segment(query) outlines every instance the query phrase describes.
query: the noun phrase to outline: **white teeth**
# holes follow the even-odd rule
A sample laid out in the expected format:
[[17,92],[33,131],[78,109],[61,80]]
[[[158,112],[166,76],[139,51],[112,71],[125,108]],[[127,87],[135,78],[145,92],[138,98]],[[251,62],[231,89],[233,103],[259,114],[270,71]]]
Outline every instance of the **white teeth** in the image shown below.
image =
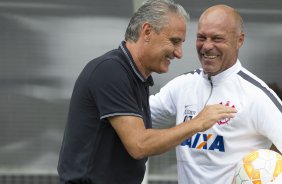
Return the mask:
[[205,57],[203,58],[213,59],[217,57],[216,55],[204,55],[206,54],[202,55]]

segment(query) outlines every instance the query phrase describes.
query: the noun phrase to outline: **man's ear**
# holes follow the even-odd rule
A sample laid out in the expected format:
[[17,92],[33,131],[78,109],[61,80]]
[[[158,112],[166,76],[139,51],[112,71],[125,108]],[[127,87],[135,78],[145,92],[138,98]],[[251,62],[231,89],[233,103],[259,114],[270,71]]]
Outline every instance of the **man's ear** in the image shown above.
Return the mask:
[[150,23],[145,22],[142,26],[141,32],[142,32],[141,34],[145,42],[149,42],[150,40],[153,29],[153,28]]
[[245,34],[242,32],[239,37],[238,44],[237,48],[238,46],[238,49],[242,46],[244,42]]

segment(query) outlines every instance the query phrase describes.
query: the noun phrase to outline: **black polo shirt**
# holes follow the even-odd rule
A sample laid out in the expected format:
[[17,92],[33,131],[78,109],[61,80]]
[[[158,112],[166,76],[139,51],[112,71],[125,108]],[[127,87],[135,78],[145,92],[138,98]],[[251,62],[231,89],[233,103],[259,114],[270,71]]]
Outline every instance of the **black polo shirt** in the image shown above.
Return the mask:
[[89,62],[85,67],[79,76],[75,84],[70,103],[68,118],[58,164],[58,171],[62,183],[99,184],[140,184],[143,180],[147,158],[136,160],[129,155],[118,136],[112,127],[107,118],[113,116],[122,115],[142,117],[146,128],[151,128],[151,118],[148,98],[149,96],[149,86],[153,85],[153,81],[151,76],[146,80],[141,74],[135,64],[124,42],[122,42],[118,49],[113,50]]

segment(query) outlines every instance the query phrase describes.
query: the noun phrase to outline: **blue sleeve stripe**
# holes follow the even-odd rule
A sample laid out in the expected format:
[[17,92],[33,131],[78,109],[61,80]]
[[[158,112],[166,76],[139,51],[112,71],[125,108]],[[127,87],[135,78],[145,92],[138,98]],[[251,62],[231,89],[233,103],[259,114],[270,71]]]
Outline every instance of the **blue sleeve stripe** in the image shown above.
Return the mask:
[[244,79],[254,85],[260,89],[267,95],[280,111],[282,114],[282,105],[273,94],[274,93],[270,92],[267,88],[262,86],[261,83],[256,80],[247,74],[242,71],[239,71],[238,74],[239,75]]

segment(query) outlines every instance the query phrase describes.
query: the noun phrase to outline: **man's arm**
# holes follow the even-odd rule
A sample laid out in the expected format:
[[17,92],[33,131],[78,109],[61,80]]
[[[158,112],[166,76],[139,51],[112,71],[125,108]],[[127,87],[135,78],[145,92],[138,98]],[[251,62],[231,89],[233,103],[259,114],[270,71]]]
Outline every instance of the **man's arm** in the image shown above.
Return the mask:
[[235,112],[236,114],[236,109],[228,107],[221,105],[212,105],[206,107],[193,119],[188,122],[182,123],[179,125],[166,129],[145,129],[143,121],[141,118],[132,116],[118,116],[110,117],[109,120],[111,124],[117,133],[124,145],[128,152],[132,157],[136,159],[140,159],[147,156],[159,154],[167,151],[173,148],[185,140],[193,135],[197,132],[204,131],[210,128],[216,122],[221,119],[226,118],[233,118]]

